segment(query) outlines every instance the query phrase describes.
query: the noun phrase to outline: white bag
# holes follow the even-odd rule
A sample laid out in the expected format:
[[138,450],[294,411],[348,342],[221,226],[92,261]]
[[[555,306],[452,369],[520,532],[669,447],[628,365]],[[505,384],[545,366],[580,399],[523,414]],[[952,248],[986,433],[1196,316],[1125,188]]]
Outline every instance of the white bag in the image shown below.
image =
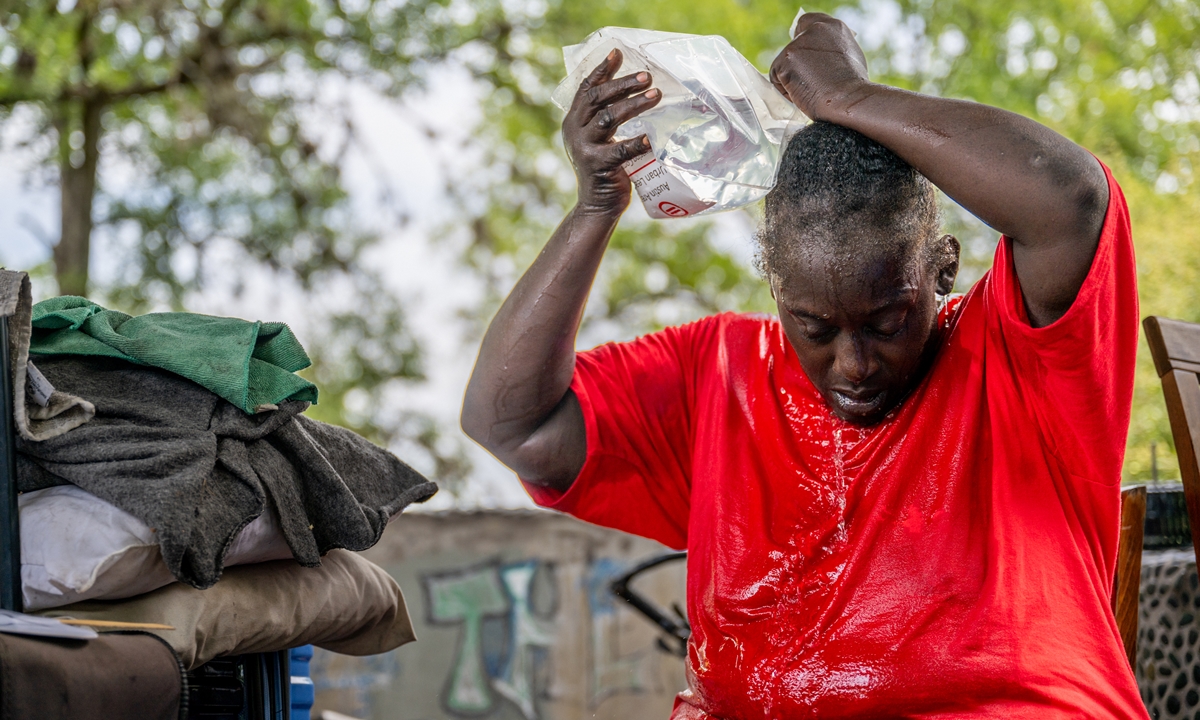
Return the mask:
[[[65,485],[21,494],[18,499],[19,510],[23,595],[26,612],[62,606],[87,599],[122,599],[151,591],[176,581],[163,560],[155,532],[136,517],[73,485]],[[293,557],[284,537],[275,513],[268,510],[250,523],[235,538],[224,558],[225,567]]]
[[663,96],[659,104],[619,127],[615,135],[619,141],[647,134],[652,150],[624,165],[650,218],[684,217],[733,209],[762,199],[774,184],[784,142],[808,120],[768,80],[721,36],[702,36],[606,26],[588,36],[583,43],[562,48],[568,75],[552,94],[553,103],[567,111],[583,79],[616,47],[624,54],[617,77],[646,70]]

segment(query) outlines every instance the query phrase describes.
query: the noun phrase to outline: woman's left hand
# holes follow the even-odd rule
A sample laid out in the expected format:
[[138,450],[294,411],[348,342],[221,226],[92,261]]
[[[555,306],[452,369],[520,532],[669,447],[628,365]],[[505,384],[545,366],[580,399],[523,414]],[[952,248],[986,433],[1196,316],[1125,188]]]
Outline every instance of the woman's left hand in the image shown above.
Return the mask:
[[776,88],[793,102],[805,115],[814,120],[830,120],[846,98],[869,85],[866,59],[851,30],[841,21],[823,13],[807,13],[800,18],[796,25],[796,36],[781,52],[771,66],[769,77]]

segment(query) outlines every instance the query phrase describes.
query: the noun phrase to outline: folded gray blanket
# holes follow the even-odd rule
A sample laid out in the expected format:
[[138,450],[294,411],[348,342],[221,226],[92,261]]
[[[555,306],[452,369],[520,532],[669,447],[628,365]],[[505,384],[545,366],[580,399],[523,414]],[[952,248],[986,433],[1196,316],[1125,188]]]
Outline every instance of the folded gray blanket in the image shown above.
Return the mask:
[[156,531],[166,565],[179,580],[201,589],[212,586],[220,576],[223,556],[236,535],[271,503],[278,511],[284,535],[296,559],[305,567],[319,566],[321,554],[335,548],[359,551],[376,544],[390,517],[411,503],[426,501],[438,488],[391,454],[350,431],[303,417],[307,402],[284,402],[278,409],[250,415],[197,384],[168,372],[112,359],[47,356],[38,359],[38,367],[56,389],[87,400],[95,406],[95,418],[61,435],[35,443],[18,438],[18,485],[21,492],[71,483],[131,513]]

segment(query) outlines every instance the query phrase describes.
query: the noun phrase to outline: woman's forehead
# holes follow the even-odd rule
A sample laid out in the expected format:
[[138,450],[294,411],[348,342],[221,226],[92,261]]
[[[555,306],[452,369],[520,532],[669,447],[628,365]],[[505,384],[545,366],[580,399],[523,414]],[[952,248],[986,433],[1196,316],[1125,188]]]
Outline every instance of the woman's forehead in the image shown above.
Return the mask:
[[823,250],[816,248],[792,254],[787,264],[773,281],[776,297],[787,310],[822,316],[842,312],[872,312],[883,306],[913,298],[920,291],[923,284],[921,253],[901,246],[883,247],[864,247],[857,251]]

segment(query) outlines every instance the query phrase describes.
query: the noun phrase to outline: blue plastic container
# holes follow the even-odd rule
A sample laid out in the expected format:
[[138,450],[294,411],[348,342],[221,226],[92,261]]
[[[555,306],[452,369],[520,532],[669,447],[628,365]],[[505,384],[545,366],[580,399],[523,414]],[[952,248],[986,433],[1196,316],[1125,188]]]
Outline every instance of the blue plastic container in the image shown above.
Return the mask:
[[314,703],[315,693],[309,664],[313,656],[313,645],[305,645],[290,650],[290,691],[291,720],[311,720],[311,710]]

